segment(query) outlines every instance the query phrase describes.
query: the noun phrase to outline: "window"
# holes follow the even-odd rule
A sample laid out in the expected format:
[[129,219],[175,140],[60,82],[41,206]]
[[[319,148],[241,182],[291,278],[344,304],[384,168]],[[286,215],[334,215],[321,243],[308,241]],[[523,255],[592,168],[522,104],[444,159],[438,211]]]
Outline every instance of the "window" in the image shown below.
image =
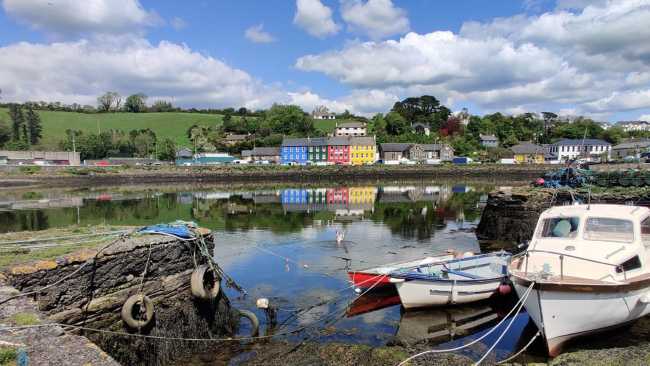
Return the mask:
[[640,260],[638,256],[635,256],[631,258],[622,263],[616,268],[616,272],[618,273],[630,271],[632,270],[641,268],[641,264]]
[[579,224],[579,217],[559,217],[553,218],[545,219],[542,226],[540,237],[545,238],[576,238]]
[[649,246],[650,246],[650,215],[649,217],[642,221],[641,224],[641,238],[644,245]]
[[584,239],[591,240],[613,241],[620,242],[632,242],[634,238],[633,224],[632,221],[619,219],[591,217],[587,219],[584,235]]

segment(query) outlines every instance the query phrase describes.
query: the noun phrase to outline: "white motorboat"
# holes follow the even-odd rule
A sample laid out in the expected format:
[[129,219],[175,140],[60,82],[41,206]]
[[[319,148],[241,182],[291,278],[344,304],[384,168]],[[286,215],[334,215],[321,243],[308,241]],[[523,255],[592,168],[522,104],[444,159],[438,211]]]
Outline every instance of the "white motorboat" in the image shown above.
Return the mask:
[[507,265],[511,255],[506,252],[495,252],[439,262],[391,272],[389,281],[395,284],[403,306],[407,309],[454,304],[464,304],[488,299],[498,291],[500,285],[507,281]]
[[650,248],[650,209],[636,206],[596,204],[553,207],[542,213],[528,248],[523,254],[512,260],[509,268],[515,289],[521,298],[525,297],[524,305],[529,315],[543,334],[551,357],[558,355],[567,341],[577,337],[627,324],[650,312],[650,267],[648,246]]

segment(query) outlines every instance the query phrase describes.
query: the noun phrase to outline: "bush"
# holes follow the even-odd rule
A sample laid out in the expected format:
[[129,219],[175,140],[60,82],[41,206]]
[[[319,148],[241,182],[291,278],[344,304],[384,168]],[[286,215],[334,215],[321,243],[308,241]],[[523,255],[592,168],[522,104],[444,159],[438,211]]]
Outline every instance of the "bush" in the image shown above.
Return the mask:
[[39,166],[22,166],[18,169],[21,173],[31,175],[37,173],[41,171],[41,167]]
[[9,364],[17,359],[17,349],[12,347],[6,347],[2,346],[4,347],[0,347],[0,365],[9,365]]

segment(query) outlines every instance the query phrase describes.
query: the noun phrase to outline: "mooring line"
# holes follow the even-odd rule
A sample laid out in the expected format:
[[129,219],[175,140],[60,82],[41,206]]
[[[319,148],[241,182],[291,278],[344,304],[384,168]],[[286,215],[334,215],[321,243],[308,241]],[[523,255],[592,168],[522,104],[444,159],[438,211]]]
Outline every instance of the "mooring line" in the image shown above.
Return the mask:
[[514,359],[527,350],[530,345],[541,335],[541,331],[538,331],[524,347],[516,353],[505,359],[496,363],[497,365],[505,363],[510,361]]
[[485,338],[497,329],[500,325],[504,323],[513,312],[517,309],[517,314],[523,306],[525,302],[532,290],[535,283],[534,280],[524,294],[502,320],[498,323],[491,329],[482,336],[464,345],[458,347],[447,349],[435,349],[424,351],[409,357],[398,364],[398,366],[402,366],[408,362],[414,359],[427,354],[434,353],[445,353],[457,351],[468,347],[479,342]]

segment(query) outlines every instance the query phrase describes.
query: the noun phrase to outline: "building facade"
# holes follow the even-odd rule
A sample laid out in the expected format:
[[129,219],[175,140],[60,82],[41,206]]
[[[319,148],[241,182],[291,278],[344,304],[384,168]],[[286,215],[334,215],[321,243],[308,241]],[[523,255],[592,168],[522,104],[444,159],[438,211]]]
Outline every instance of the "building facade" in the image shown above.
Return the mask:
[[365,122],[355,121],[351,121],[349,122],[337,123],[335,129],[334,136],[353,136],[351,137],[366,136],[367,134],[367,126]]
[[425,154],[425,159],[438,159],[442,161],[451,161],[454,156],[454,152],[453,148],[449,145],[445,144],[423,144],[422,146],[424,150]]
[[274,147],[256,147],[251,150],[242,150],[242,159],[254,162],[257,161],[266,161],[277,164],[281,162],[280,153],[280,148]]
[[333,137],[328,139],[328,161],[335,164],[350,164],[350,139],[347,137]]
[[281,163],[286,164],[290,163],[305,164],[308,160],[308,140],[304,138],[291,138],[289,139],[284,139],[282,143],[281,150]]
[[350,163],[353,165],[362,165],[373,164],[376,160],[376,142],[374,137],[351,137],[350,140]]
[[595,139],[564,139],[550,145],[550,153],[557,157],[558,160],[562,161],[574,159],[580,157],[590,159],[597,159],[601,157],[610,158],[611,144],[603,140]]
[[0,156],[4,157],[8,165],[28,164],[29,165],[66,165],[77,166],[81,164],[80,156],[80,152],[73,152],[63,151],[59,152],[53,151],[0,151]]
[[314,162],[324,162],[328,161],[328,139],[323,137],[319,138],[308,138],[308,157],[309,161]]
[[611,152],[611,158],[613,159],[620,160],[630,156],[637,158],[639,158],[641,154],[645,152],[650,151],[650,139],[636,139],[632,140],[624,141],[619,144],[612,147]]
[[641,131],[650,131],[650,122],[644,121],[619,121],[621,122],[617,122],[617,126],[621,127],[624,131],[628,132]]
[[522,142],[522,143],[512,146],[510,150],[513,152],[514,156],[515,163],[524,164],[524,163],[543,164],[545,161],[545,150],[543,146],[534,144],[530,142]]
[[494,135],[486,135],[480,134],[479,136],[481,145],[485,147],[498,147],[499,142],[498,138]]
[[335,114],[330,112],[327,107],[323,106],[317,106],[312,112],[312,118],[322,120],[332,120],[336,119],[336,115]]

